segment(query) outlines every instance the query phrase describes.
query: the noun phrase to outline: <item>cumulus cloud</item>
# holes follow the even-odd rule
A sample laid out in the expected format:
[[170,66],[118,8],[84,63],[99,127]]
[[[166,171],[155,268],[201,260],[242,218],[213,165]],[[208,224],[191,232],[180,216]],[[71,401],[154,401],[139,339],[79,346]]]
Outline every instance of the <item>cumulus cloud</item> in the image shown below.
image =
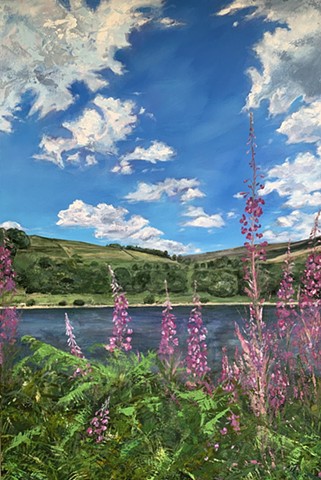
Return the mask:
[[[106,98],[101,95],[97,95],[90,108],[85,109],[83,113],[76,119],[72,121],[63,123],[63,127],[69,132],[69,137],[64,138],[62,137],[55,138],[45,135],[42,139],[40,145],[42,152],[34,156],[35,159],[50,161],[62,168],[66,165],[64,157],[67,156],[67,161],[75,161],[79,163],[79,154],[77,153],[68,156],[68,151],[79,149],[85,149],[103,154],[113,154],[117,153],[117,143],[127,137],[132,131],[137,121],[137,116],[135,113],[135,104],[131,101],[124,101],[110,97]],[[93,164],[92,157],[85,161],[88,166]]]
[[137,190],[126,195],[125,199],[131,202],[150,202],[159,201],[163,196],[172,197],[180,197],[181,201],[184,203],[191,200],[205,196],[205,194],[198,189],[200,182],[195,179],[190,179],[182,178],[184,179],[167,178],[165,181],[154,184],[150,184],[143,182],[139,182]]
[[155,164],[158,162],[166,162],[172,160],[175,154],[175,152],[173,148],[162,142],[154,140],[148,148],[136,147],[133,151],[126,154],[121,157],[118,165],[117,165],[111,170],[115,173],[125,174],[127,175],[133,173],[133,168],[130,162],[137,161],[143,161]]
[[90,228],[94,229],[94,234],[96,238],[120,241],[141,246],[166,250],[179,254],[190,253],[194,248],[190,245],[185,245],[179,242],[174,241],[161,238],[164,233],[160,230],[149,225],[149,221],[145,218],[139,215],[133,215],[129,216],[129,211],[122,207],[116,207],[110,204],[102,203],[95,206],[86,203],[81,200],[76,200],[65,210],[61,210],[58,214],[58,220],[57,225],[64,227],[73,227]]
[[220,214],[208,215],[202,207],[198,207],[190,206],[187,210],[183,215],[192,218],[188,221],[184,223],[183,222],[183,226],[197,227],[210,229],[211,228],[220,228],[224,226],[225,222]]
[[273,227],[264,231],[263,236],[264,240],[271,242],[286,242],[290,240],[292,241],[305,239],[309,237],[314,224],[315,217],[317,212],[310,214],[305,213],[299,210],[293,210],[290,214],[278,217]]
[[14,229],[23,230],[25,229],[18,223],[14,221],[6,221],[0,224],[0,228],[2,228],[6,230],[10,229]]
[[287,117],[282,123],[278,131],[288,137],[287,142],[292,144],[295,143],[312,143],[319,142],[321,138],[321,100],[310,103],[311,105],[302,107],[297,111]]
[[70,0],[70,8],[66,8],[58,0],[26,0],[22,1],[2,0],[0,7],[0,59],[1,79],[0,102],[0,130],[8,133],[12,131],[12,122],[16,115],[23,95],[30,91],[34,96],[30,114],[38,113],[42,117],[53,111],[65,110],[75,101],[70,86],[76,81],[83,81],[91,91],[96,92],[108,83],[99,73],[104,69],[109,69],[114,73],[119,75],[123,73],[123,65],[116,58],[117,51],[130,46],[129,35],[134,29],[139,29],[153,18],[153,10],[162,6],[162,0],[102,0],[95,11],[89,8],[84,0]]
[[279,23],[279,27],[275,28],[273,32],[266,32],[263,37],[254,48],[255,52],[261,63],[262,69],[251,68],[248,72],[252,82],[252,88],[247,100],[247,108],[257,108],[263,100],[267,100],[269,104],[269,110],[272,115],[287,112],[289,107],[297,99],[301,97],[303,101],[310,102],[319,98],[321,94],[321,64],[319,54],[321,46],[321,32],[320,28],[321,16],[321,5],[319,0],[311,0],[304,2],[300,0],[283,1],[275,0],[236,0],[218,13],[222,15],[231,14],[242,9],[252,7],[248,18],[263,17],[268,21]]
[[316,206],[321,205],[321,146],[319,146],[315,155],[309,152],[303,153],[299,153],[292,162],[288,159],[282,164],[276,165],[268,171],[265,184],[265,188],[261,193],[266,195],[274,191],[278,193],[281,197],[286,197],[287,199],[284,205],[291,208],[298,208]]

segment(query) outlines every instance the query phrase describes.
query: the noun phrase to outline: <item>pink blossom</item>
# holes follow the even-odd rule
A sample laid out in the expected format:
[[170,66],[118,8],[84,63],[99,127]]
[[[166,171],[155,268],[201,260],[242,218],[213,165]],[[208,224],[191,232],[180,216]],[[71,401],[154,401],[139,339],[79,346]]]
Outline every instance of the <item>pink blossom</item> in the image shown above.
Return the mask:
[[[67,343],[70,349],[71,354],[79,358],[80,358],[84,359],[85,357],[82,352],[81,349],[77,343],[73,331],[74,328],[71,323],[67,314],[66,312],[65,314],[65,318],[66,334],[68,338]],[[91,371],[91,367],[89,363],[87,363],[87,369],[84,369],[78,366],[73,375],[73,377],[75,377],[79,375],[86,375]]]
[[207,330],[203,324],[200,300],[198,295],[196,293],[196,285],[193,299],[194,307],[191,312],[187,328],[188,328],[187,350],[186,363],[187,367],[186,369],[188,374],[192,374],[195,377],[202,378],[210,369],[207,362],[207,346],[205,342],[206,340]]
[[170,356],[174,354],[175,349],[179,344],[178,339],[179,338],[175,337],[176,333],[176,320],[175,315],[171,313],[172,307],[169,296],[166,279],[165,282],[166,300],[163,307],[165,307],[162,313],[161,335],[161,339],[159,347],[159,355],[164,356]]
[[[14,343],[17,329],[18,321],[16,310],[14,307],[5,307],[0,310],[0,366],[4,361],[4,351],[5,347]],[[10,254],[10,250],[4,246],[0,246],[0,295],[4,300],[6,294],[15,290],[14,274],[12,266],[12,260]]]
[[95,415],[89,424],[91,425],[86,431],[89,436],[95,437],[97,443],[101,443],[105,438],[105,433],[107,430],[110,417],[109,416],[109,403],[110,399],[108,398],[104,403],[99,410],[95,412]]
[[75,356],[80,358],[84,358],[84,356],[81,350],[76,341],[75,336],[73,332],[74,327],[71,324],[68,316],[66,312],[65,314],[65,318],[66,334],[68,338],[67,343],[70,348],[70,350],[71,354]]
[[127,351],[131,350],[131,337],[133,330],[127,326],[131,319],[128,314],[128,301],[125,294],[117,282],[114,272],[109,265],[109,271],[112,279],[111,286],[114,299],[113,322],[114,325],[112,335],[107,346],[105,345],[106,350],[112,352],[116,349],[123,349]]
[[228,418],[228,419],[233,430],[238,433],[241,429],[240,428],[240,417],[237,415],[233,413],[231,413],[231,414]]

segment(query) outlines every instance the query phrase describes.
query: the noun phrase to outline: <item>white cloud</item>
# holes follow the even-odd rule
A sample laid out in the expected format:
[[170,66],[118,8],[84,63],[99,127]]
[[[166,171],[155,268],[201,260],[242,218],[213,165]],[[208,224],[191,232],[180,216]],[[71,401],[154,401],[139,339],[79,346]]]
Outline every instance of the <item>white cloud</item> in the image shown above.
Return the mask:
[[11,229],[25,230],[20,224],[14,221],[6,221],[0,224],[0,228],[7,230],[13,228]]
[[252,67],[248,72],[252,81],[252,88],[247,100],[247,108],[257,108],[263,100],[268,100],[270,113],[273,115],[287,112],[290,105],[299,97],[308,102],[321,96],[321,67],[319,54],[321,46],[321,3],[317,0],[306,2],[299,0],[284,1],[274,0],[235,0],[219,14],[229,14],[241,9],[254,7],[247,18],[263,16],[266,20],[279,23],[283,27],[278,27],[272,32],[266,32],[263,37],[254,48],[254,50],[262,65],[262,71]]
[[77,153],[70,155],[68,155],[66,159],[67,161],[72,163],[79,164],[80,162],[80,154],[78,151]]
[[184,223],[183,222],[183,226],[197,227],[210,229],[211,228],[220,228],[226,224],[220,214],[209,215],[205,213],[204,209],[202,207],[198,207],[190,206],[187,210],[183,215],[193,219],[188,221]]
[[307,206],[316,206],[321,205],[321,147],[319,145],[316,156],[309,152],[298,154],[293,162],[288,159],[282,164],[276,165],[268,171],[267,178],[265,184],[265,188],[261,193],[266,195],[274,191],[278,193],[281,197],[288,197],[284,205],[293,208],[301,208]]
[[[76,120],[63,123],[63,127],[69,131],[69,137],[65,138],[61,137],[57,138],[53,138],[48,136],[43,136],[40,146],[43,152],[33,157],[37,159],[50,161],[62,168],[65,166],[64,158],[64,154],[71,150],[83,148],[103,154],[113,154],[117,153],[117,143],[127,137],[132,131],[137,121],[137,116],[135,113],[135,104],[130,101],[124,101],[110,97],[106,98],[98,94],[92,103],[92,107],[86,109]],[[68,156],[67,160],[72,161],[79,160],[78,153]],[[86,161],[87,166],[92,165],[92,163]]]
[[239,192],[235,194],[234,193],[233,198],[240,199],[244,199],[244,194],[243,196],[242,192]]
[[204,197],[206,195],[197,188],[200,182],[195,179],[188,179],[184,178],[182,179],[168,178],[161,182],[154,184],[150,184],[143,182],[139,182],[137,190],[126,195],[125,199],[131,202],[142,202],[140,201],[148,202],[159,201],[164,195],[170,197],[179,197],[183,203],[196,198]]
[[148,148],[136,147],[134,151],[126,154],[121,157],[119,164],[115,166],[112,170],[114,173],[129,174],[133,173],[133,168],[131,164],[132,161],[143,161],[155,164],[158,162],[166,162],[172,160],[175,154],[174,149],[162,142],[154,140]]
[[139,215],[135,215],[129,216],[128,210],[122,207],[116,207],[110,204],[102,203],[95,206],[86,203],[81,200],[76,200],[65,210],[61,210],[58,214],[58,220],[57,225],[64,227],[73,227],[90,228],[94,229],[94,234],[96,238],[120,241],[136,245],[140,245],[144,247],[155,248],[181,254],[186,253],[190,253],[194,248],[190,245],[185,245],[179,242],[169,240],[161,238],[164,233],[160,230],[149,225],[149,221],[145,218]]
[[235,218],[237,216],[236,213],[237,212],[231,211],[227,213],[227,218],[230,219]]
[[312,229],[314,224],[315,217],[317,212],[311,214],[307,214],[299,210],[294,210],[288,215],[281,216],[276,219],[275,226],[276,227],[267,229],[263,234],[263,239],[269,242],[286,242],[290,240],[292,241],[305,239],[309,238]]
[[142,8],[160,8],[163,0],[102,0],[95,11],[87,7],[84,0],[70,0],[70,9],[65,8],[58,0],[26,0],[22,1],[2,0],[0,7],[0,61],[1,79],[0,102],[0,130],[9,133],[12,129],[11,123],[17,111],[23,94],[30,91],[34,96],[30,114],[38,112],[41,117],[53,111],[65,110],[75,101],[69,87],[76,81],[83,81],[93,93],[107,85],[107,81],[102,78],[99,72],[104,69],[109,69],[116,74],[123,74],[123,65],[115,57],[117,51],[130,46],[129,35],[134,29],[138,29],[153,18],[152,12],[144,14]]
[[285,119],[277,131],[287,136],[288,138],[288,143],[299,143],[303,142],[308,143],[313,143],[321,141],[321,100],[312,103],[308,106],[304,106]]
[[94,155],[88,155],[87,154],[86,159],[85,165],[88,166],[92,166],[98,164],[98,162]]
[[173,28],[183,26],[185,25],[185,23],[171,18],[169,17],[164,17],[159,20],[160,25],[165,28]]

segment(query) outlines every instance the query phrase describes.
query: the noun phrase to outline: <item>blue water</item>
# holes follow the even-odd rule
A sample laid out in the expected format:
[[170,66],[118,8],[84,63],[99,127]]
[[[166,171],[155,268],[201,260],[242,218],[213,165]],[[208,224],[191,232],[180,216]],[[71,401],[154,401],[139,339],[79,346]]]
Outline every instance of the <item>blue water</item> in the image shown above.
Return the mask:
[[[77,341],[88,358],[94,357],[101,358],[102,350],[91,348],[96,344],[106,344],[112,332],[112,308],[77,308],[53,309],[31,309],[19,311],[20,319],[18,335],[29,335],[67,351],[64,317],[64,313],[67,313],[72,323]],[[229,351],[233,351],[238,343],[236,339],[234,326],[236,321],[241,324],[243,319],[248,316],[248,308],[244,306],[206,306],[202,308],[203,321],[208,331],[207,339],[209,358],[209,362],[216,366],[220,363],[222,346],[226,346]],[[132,319],[131,326],[133,330],[132,341],[133,351],[147,352],[152,349],[157,349],[160,341],[162,306],[157,307],[134,307],[129,309],[129,313]],[[176,315],[177,332],[181,350],[184,355],[186,349],[187,325],[191,307],[174,307],[172,312]],[[264,310],[264,314],[267,321],[272,321],[275,316],[275,307],[267,306]]]

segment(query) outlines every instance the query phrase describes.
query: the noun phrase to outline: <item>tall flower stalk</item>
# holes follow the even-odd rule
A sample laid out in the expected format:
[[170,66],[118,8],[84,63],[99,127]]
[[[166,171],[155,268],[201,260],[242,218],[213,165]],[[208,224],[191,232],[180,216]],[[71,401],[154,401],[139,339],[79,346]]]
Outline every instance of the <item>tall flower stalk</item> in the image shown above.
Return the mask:
[[132,346],[131,343],[133,330],[128,325],[131,320],[130,316],[128,314],[128,301],[124,292],[118,282],[112,269],[109,265],[109,270],[111,277],[111,286],[114,299],[113,322],[114,325],[111,338],[108,345],[105,345],[106,350],[113,352],[118,349],[127,351],[131,350]]
[[161,339],[158,352],[160,356],[165,358],[173,355],[175,351],[179,344],[178,339],[176,336],[176,320],[175,316],[172,312],[172,307],[170,299],[168,290],[167,281],[164,281],[165,286],[166,298],[164,305],[165,308],[162,312],[161,337]]
[[193,301],[194,307],[191,311],[188,323],[187,353],[186,360],[186,371],[195,378],[202,379],[210,370],[207,359],[208,354],[206,340],[207,330],[204,326],[203,323],[200,298],[196,291],[197,287],[197,284],[195,280],[194,287],[194,292]]
[[236,324],[236,333],[241,345],[242,350],[238,361],[241,372],[240,379],[243,386],[249,393],[252,407],[255,414],[264,416],[267,412],[267,395],[268,381],[269,349],[271,337],[263,320],[263,304],[264,300],[261,295],[259,284],[258,261],[266,260],[266,242],[261,242],[262,236],[260,219],[263,213],[264,200],[259,193],[264,187],[260,179],[259,168],[256,163],[256,149],[253,119],[254,114],[250,113],[249,151],[251,158],[249,163],[252,173],[252,179],[244,181],[248,186],[248,191],[242,193],[246,201],[245,210],[240,220],[241,226],[241,232],[246,238],[245,244],[247,255],[243,260],[244,264],[244,278],[246,282],[246,292],[251,301],[249,310],[250,318],[246,321],[243,330]]
[[73,330],[74,328],[70,322],[68,315],[65,312],[65,318],[66,334],[68,338],[67,343],[70,349],[71,354],[79,358],[85,358],[81,350],[76,341],[75,334],[74,336]]
[[[72,325],[66,312],[65,314],[65,320],[66,334],[68,338],[67,343],[70,349],[71,354],[79,358],[84,359],[85,359],[85,357],[81,350],[81,349],[77,343],[75,336],[73,332],[74,327]],[[88,368],[84,369],[79,366],[78,366],[73,375],[73,377],[75,377],[79,375],[83,375],[84,376],[91,372],[92,371],[90,363],[88,362],[86,366]]]
[[281,281],[277,294],[278,300],[276,306],[277,325],[280,338],[285,338],[286,342],[286,349],[288,350],[290,342],[291,333],[294,326],[296,316],[295,307],[295,302],[294,297],[295,293],[293,284],[294,282],[292,271],[293,265],[291,255],[290,243],[289,243],[286,257],[284,262]]
[[4,364],[4,352],[7,347],[13,344],[15,340],[18,322],[18,316],[15,308],[6,306],[7,305],[7,295],[15,292],[15,281],[14,279],[15,275],[13,269],[10,251],[6,246],[2,245],[0,248],[0,298],[2,301],[2,305],[0,309],[0,365]]
[[316,390],[316,375],[321,374],[321,317],[320,313],[321,303],[321,255],[316,246],[317,237],[320,233],[319,228],[320,210],[316,216],[310,236],[310,252],[307,258],[305,268],[301,282],[302,287],[300,293],[299,301],[300,317],[300,322],[297,328],[296,335],[296,341],[301,359],[305,365],[306,369],[311,373],[314,386]]

